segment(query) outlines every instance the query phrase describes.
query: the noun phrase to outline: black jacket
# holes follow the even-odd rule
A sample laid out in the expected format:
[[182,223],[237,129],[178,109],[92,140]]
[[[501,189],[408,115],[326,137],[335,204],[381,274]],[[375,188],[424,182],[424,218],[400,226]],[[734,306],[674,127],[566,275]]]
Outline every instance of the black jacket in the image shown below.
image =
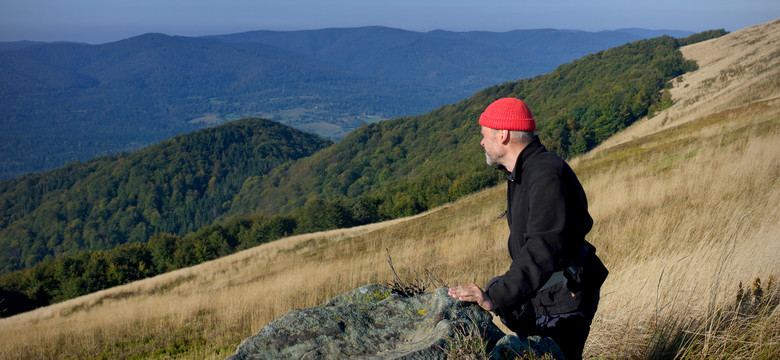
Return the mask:
[[[595,249],[585,241],[585,236],[592,229],[593,221],[587,210],[587,199],[579,180],[565,161],[556,155],[546,150],[537,137],[521,151],[511,174],[502,166],[497,167],[507,173],[508,183],[507,196],[508,200],[507,217],[510,232],[508,247],[512,262],[508,271],[487,289],[488,295],[499,308],[498,313],[511,313],[531,300],[537,313],[556,314],[586,310],[582,307],[596,306],[593,301],[597,303],[599,289],[608,272],[595,255]],[[555,271],[561,270],[575,262],[579,269],[583,269],[586,280],[583,286],[558,284],[539,291]],[[580,255],[585,245],[588,250],[587,260]]]

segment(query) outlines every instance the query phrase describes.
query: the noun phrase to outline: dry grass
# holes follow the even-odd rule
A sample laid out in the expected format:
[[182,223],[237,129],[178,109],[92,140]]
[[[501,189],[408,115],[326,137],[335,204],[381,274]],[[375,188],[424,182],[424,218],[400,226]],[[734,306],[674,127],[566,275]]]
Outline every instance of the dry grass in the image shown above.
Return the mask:
[[[657,135],[658,146],[648,145],[649,151],[639,151],[640,147],[625,149],[641,154],[621,161],[612,161],[609,166],[589,165],[602,170],[592,172],[585,182],[592,202],[591,209],[597,224],[591,236],[612,273],[603,290],[601,308],[588,348],[590,353],[614,357],[646,358],[650,349],[642,347],[656,334],[650,325],[660,319],[672,319],[683,323],[709,317],[733,299],[740,281],[747,282],[756,277],[766,278],[780,270],[780,142],[779,100],[751,118],[736,117],[731,120],[740,123],[736,130],[712,135],[712,126],[722,128],[721,121],[694,131],[678,132],[672,130]],[[674,135],[687,137],[688,141],[682,142]],[[775,335],[772,340],[776,345],[780,337]],[[707,123],[709,119],[687,125]],[[771,314],[777,321],[778,314]]]
[[[638,124],[623,139],[572,162],[589,195],[595,226],[589,237],[612,272],[602,290],[602,301],[586,349],[586,355],[607,358],[741,358],[750,353],[769,358],[780,356],[780,317],[776,304],[745,316],[731,310],[739,283],[750,283],[755,278],[767,279],[780,271],[780,104],[776,85],[769,96],[723,108],[720,101],[708,112],[700,103],[682,98],[669,111],[681,111],[678,106],[695,109],[695,118],[648,127],[665,114]],[[217,359],[231,354],[240,341],[253,334],[273,318],[290,310],[316,305],[337,294],[370,282],[389,282],[394,278],[386,259],[389,252],[401,277],[414,277],[411,264],[431,269],[448,284],[471,283],[482,284],[508,267],[506,222],[495,218],[505,208],[503,187],[495,187],[416,217],[362,227],[287,238],[214,261],[79,298],[0,321],[0,358],[172,358]],[[701,88],[693,98],[719,98]],[[728,39],[710,42],[710,46],[724,47]],[[715,93],[730,86],[709,87]],[[737,58],[753,59],[746,53]]]

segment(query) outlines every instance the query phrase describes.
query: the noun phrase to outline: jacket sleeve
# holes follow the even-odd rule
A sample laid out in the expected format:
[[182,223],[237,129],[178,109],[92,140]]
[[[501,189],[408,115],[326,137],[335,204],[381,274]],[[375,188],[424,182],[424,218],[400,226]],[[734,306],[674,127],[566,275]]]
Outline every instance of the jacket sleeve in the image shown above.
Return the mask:
[[[513,259],[509,269],[489,290],[488,294],[503,314],[508,312],[531,299],[539,289],[560,266],[565,247],[571,246],[565,242],[573,237],[567,235],[572,225],[568,192],[562,174],[562,166],[527,169],[533,172],[522,181],[528,181],[527,209],[528,219],[513,218],[510,233],[510,252]],[[517,222],[526,222],[525,233],[516,232]],[[519,194],[514,194],[516,199]]]

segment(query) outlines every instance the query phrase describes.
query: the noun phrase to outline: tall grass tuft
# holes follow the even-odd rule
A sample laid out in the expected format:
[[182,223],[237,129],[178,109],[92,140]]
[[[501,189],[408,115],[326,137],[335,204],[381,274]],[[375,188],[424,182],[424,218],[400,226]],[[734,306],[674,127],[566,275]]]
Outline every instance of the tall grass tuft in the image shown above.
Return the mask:
[[769,282],[764,289],[761,284],[760,278],[755,278],[752,289],[745,293],[740,286],[735,303],[718,309],[684,330],[688,341],[677,351],[676,358],[689,359],[776,359],[780,358],[780,303],[780,291]]
[[490,351],[489,345],[484,336],[474,325],[468,327],[462,326],[455,329],[452,339],[444,350],[444,354],[450,359],[477,360],[485,360],[489,359]]

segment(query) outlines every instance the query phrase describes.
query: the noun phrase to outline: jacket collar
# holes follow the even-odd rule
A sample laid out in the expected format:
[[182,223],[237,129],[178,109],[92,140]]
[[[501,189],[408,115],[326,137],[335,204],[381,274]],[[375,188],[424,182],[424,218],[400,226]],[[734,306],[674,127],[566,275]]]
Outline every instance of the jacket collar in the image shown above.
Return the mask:
[[529,160],[539,153],[546,150],[544,146],[542,145],[538,135],[534,135],[534,139],[522,150],[517,159],[513,171],[509,172],[505,166],[499,165],[494,168],[497,170],[502,170],[506,175],[508,180],[518,182],[522,175],[523,168]]

